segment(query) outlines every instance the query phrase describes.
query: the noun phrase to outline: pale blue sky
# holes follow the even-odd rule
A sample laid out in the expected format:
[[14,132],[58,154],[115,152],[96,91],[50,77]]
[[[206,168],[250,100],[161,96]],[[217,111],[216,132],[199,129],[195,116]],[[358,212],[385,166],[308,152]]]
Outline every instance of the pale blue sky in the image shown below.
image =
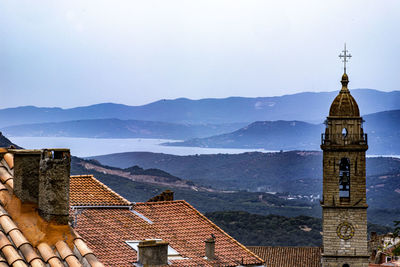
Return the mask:
[[349,64],[350,88],[372,88],[386,91],[400,90],[400,0],[373,1],[317,0],[313,1],[201,0],[171,0],[61,1],[5,1],[0,1],[0,95],[2,99],[0,108],[25,105],[72,107],[103,102],[113,102],[139,106],[159,99],[185,97],[196,99],[210,97],[247,96],[270,96],[288,94],[304,91],[327,91],[338,90],[342,67],[338,57],[345,41],[353,57]]

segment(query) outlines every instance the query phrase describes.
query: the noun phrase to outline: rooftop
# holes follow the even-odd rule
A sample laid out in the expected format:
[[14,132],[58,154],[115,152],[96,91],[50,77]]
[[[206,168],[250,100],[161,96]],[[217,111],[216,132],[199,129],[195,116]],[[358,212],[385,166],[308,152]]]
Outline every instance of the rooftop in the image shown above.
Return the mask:
[[88,248],[86,242],[68,225],[59,225],[52,222],[47,222],[38,214],[36,205],[32,203],[22,203],[13,193],[13,189],[14,185],[13,181],[14,169],[13,154],[8,152],[7,149],[0,148],[0,223],[1,227],[0,232],[0,266],[46,266],[47,263],[51,266],[104,266],[97,259],[92,250]]
[[70,183],[70,206],[128,206],[132,204],[127,200],[99,181],[92,176],[94,175],[77,175],[75,176],[71,176]]
[[[99,182],[92,176],[72,176],[71,181],[71,203],[78,203],[79,207],[70,211],[74,221],[75,230],[84,238],[100,260],[106,265],[125,266],[137,262],[137,251],[127,243],[136,243],[148,239],[154,239],[168,242],[170,247],[180,255],[177,259],[172,257],[168,260],[171,266],[216,266],[261,265],[264,261],[231,237],[184,200],[148,202],[126,205],[127,201]],[[211,236],[215,235],[215,260],[205,260],[205,240]],[[113,199],[110,194],[118,195],[118,201],[109,201],[106,207],[104,201],[101,206],[96,206],[104,196]],[[78,183],[82,178],[84,183],[94,184],[97,186],[82,186]],[[106,189],[100,191],[100,186]]]
[[321,267],[321,258],[322,248],[318,247],[282,247],[260,246],[251,246],[247,248],[263,259],[268,267],[294,267],[292,266],[301,267]]

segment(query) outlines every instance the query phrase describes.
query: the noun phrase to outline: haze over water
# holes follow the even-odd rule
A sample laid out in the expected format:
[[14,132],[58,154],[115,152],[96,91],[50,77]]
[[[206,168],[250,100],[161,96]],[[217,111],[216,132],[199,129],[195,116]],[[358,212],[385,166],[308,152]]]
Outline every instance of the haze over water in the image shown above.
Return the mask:
[[226,154],[234,154],[254,151],[267,152],[275,152],[262,149],[239,149],[217,148],[182,147],[164,146],[160,145],[161,143],[179,141],[177,140],[155,139],[143,139],[139,138],[117,139],[89,138],[58,137],[13,137],[9,139],[14,143],[26,149],[55,148],[70,148],[72,156],[85,157],[108,154],[126,152],[149,152],[170,154],[177,155],[213,154],[223,153]]

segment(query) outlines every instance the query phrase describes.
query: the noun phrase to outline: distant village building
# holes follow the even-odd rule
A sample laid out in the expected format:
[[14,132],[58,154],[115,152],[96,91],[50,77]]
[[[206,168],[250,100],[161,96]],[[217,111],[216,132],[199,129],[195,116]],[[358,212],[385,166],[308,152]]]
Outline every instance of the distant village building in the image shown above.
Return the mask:
[[400,236],[397,236],[392,233],[383,234],[378,236],[375,232],[371,232],[371,237],[368,244],[370,257],[370,262],[376,264],[371,266],[400,266],[400,256],[396,256],[393,252],[395,249],[400,247]]
[[[363,121],[357,103],[351,95],[347,86],[349,82],[346,68],[341,80],[342,88],[330,107],[329,115],[325,121],[326,127],[325,132],[322,136],[323,164],[323,198],[321,202],[323,219],[323,242],[322,267],[368,267],[369,261],[367,234],[367,216],[366,189],[366,159],[365,155],[368,148],[367,137],[363,130]],[[343,58],[346,65],[348,55],[345,47]]]

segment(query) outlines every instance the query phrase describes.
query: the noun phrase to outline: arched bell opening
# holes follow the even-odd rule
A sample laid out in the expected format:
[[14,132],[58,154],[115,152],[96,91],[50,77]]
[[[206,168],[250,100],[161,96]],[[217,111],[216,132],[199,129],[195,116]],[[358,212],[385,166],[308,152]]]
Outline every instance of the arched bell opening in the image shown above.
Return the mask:
[[347,137],[348,133],[348,132],[347,128],[343,128],[342,131],[342,135],[343,137]]
[[339,194],[340,200],[348,201],[350,197],[350,160],[347,158],[343,158],[340,160],[339,169]]

